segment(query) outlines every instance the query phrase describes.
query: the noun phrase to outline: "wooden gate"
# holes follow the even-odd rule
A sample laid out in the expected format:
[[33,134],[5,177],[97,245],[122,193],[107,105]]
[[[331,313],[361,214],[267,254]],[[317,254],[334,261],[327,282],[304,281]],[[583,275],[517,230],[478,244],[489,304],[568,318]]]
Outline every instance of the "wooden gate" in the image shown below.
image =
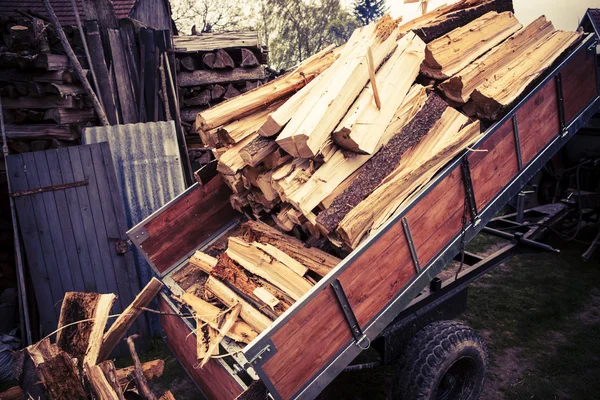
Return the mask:
[[[119,192],[108,143],[102,143],[8,156],[8,166],[17,213],[33,286],[42,324],[43,336],[55,331],[64,294],[69,291],[81,291],[118,294],[118,298],[113,309],[113,314],[121,312],[134,298],[140,289],[132,255],[127,249],[125,233],[126,229],[123,204]],[[140,333],[147,333],[146,323],[142,316],[133,329]]]

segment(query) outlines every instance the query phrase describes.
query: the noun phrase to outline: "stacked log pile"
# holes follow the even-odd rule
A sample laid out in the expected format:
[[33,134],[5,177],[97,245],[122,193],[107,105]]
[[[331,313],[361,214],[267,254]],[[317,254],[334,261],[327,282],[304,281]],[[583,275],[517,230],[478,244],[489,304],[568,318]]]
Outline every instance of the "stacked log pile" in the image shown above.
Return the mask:
[[212,157],[206,142],[202,142],[196,134],[192,132],[192,125],[198,112],[244,93],[263,84],[268,78],[265,66],[268,60],[265,47],[261,45],[256,32],[226,32],[174,37],[176,59],[177,79],[179,90],[179,102],[181,110],[181,116],[187,136],[187,141],[191,162],[196,161],[195,167],[208,163]]
[[[109,329],[105,331],[116,296],[112,294],[69,292],[65,295],[61,308],[55,344],[48,337],[15,353],[15,377],[20,385],[0,394],[1,399],[15,399],[28,398],[56,400],[63,399],[123,399],[135,395],[154,400],[158,398],[148,389],[147,380],[161,376],[164,369],[164,360],[158,360],[140,363],[133,342],[139,335],[132,335],[126,339],[135,365],[117,370],[112,360],[108,359],[111,352],[144,309],[149,304],[162,288],[162,283],[154,278],[140,293],[129,307],[117,318]],[[172,393],[166,392],[160,399],[173,399]]]
[[[97,118],[80,82],[71,65],[62,45],[51,26],[37,18],[3,17],[0,21],[0,92],[7,135],[10,140],[9,145],[12,151],[21,152],[42,150],[52,147],[62,146],[77,139],[82,126],[95,122]],[[83,67],[87,68],[79,33],[74,27],[66,26],[64,30]]]
[[[416,21],[400,26],[387,15],[377,23],[356,30],[344,47],[324,49],[284,76],[198,114],[195,123],[198,133],[218,159],[217,170],[231,189],[231,205],[250,219],[204,252],[199,251],[172,277],[185,292],[176,299],[194,311],[199,334],[198,357],[203,363],[214,354],[216,342],[225,336],[243,344],[250,342],[333,268],[339,261],[420,192],[441,169],[481,138],[482,124],[499,119],[553,63],[580,40],[582,33],[556,31],[543,16],[524,28],[507,8],[507,2],[465,0],[453,6],[436,10]],[[447,29],[458,20],[460,25]]]

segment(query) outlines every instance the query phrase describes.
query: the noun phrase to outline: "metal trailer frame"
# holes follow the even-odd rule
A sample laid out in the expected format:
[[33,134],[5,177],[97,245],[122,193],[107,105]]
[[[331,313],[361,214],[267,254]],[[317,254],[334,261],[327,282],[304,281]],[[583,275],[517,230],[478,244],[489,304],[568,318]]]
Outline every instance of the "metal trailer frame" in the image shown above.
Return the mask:
[[[516,124],[516,112],[548,82],[553,79],[559,84],[557,85],[561,131],[531,160],[527,166],[523,166],[519,152],[518,156],[520,170],[494,199],[481,210],[475,209],[470,177],[466,176],[466,192],[471,194],[469,201],[472,215],[462,232],[455,236],[428,264],[421,266],[416,262],[417,275],[369,323],[362,327],[356,325],[352,310],[349,303],[343,304],[349,323],[355,338],[349,342],[308,382],[292,397],[296,399],[311,399],[316,397],[354,358],[390,324],[441,271],[460,251],[461,238],[468,242],[515,196],[556,153],[585,123],[600,108],[600,99],[598,95],[575,116],[572,121],[566,121],[561,83],[561,69],[581,51],[593,52],[594,58],[598,41],[595,34],[589,34],[571,53],[568,57],[561,62],[503,118],[492,125],[477,143],[470,148],[476,149],[501,126],[511,119]],[[462,165],[469,165],[465,161],[470,151],[466,152],[452,162],[427,185],[411,203],[395,213],[378,232],[367,239],[347,257],[327,276],[317,283],[313,289],[291,307],[287,312],[264,331],[250,344],[242,350],[248,361],[243,367],[249,371],[256,372],[274,399],[283,399],[261,367],[278,351],[270,337],[326,286],[331,285],[335,288],[337,277],[368,248],[394,225],[403,219],[407,212],[413,207],[453,170]],[[597,83],[600,82],[600,68],[596,62],[596,71]],[[344,303],[344,299],[342,288],[342,296],[337,298]],[[515,130],[516,141],[518,144],[518,130]],[[600,83],[596,93],[600,95]]]

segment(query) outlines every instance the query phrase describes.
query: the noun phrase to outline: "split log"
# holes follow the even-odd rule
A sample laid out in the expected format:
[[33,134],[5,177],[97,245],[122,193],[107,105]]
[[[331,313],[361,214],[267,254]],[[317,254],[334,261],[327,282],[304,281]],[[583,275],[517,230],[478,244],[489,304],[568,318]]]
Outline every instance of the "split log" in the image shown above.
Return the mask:
[[224,180],[227,185],[232,191],[235,194],[239,194],[245,191],[245,188],[243,183],[242,176],[241,174],[237,173],[238,174],[230,175],[222,175]]
[[[219,327],[222,314],[222,310],[215,306],[197,297],[190,293],[184,293],[181,298],[194,312],[196,317],[200,319],[214,329],[219,330]],[[227,336],[238,342],[249,343],[257,337],[258,333],[252,329],[252,327],[245,322],[241,321],[236,321],[228,332]]]
[[227,88],[227,89],[223,95],[223,99],[227,100],[238,96],[241,94],[239,90],[238,90],[231,84],[229,84]]
[[157,400],[156,396],[153,393],[150,389],[146,380],[143,373],[140,360],[136,351],[134,341],[140,338],[139,334],[135,334],[127,338],[127,342],[134,364],[135,368],[134,373],[137,388],[140,393],[144,399],[149,400]]
[[448,118],[455,118],[460,125],[466,123],[467,118],[455,111],[444,114],[448,107],[447,103],[435,94],[431,94],[426,103],[408,124],[397,134],[392,137],[386,145],[360,167],[358,175],[345,191],[338,196],[332,203],[329,208],[321,212],[317,217],[317,223],[329,233],[333,231],[349,212],[372,193],[383,181],[391,173],[398,167],[404,154],[419,143],[437,124],[444,123],[441,120],[444,115]]
[[7,137],[16,140],[25,139],[29,140],[40,139],[55,139],[69,141],[76,140],[79,136],[73,132],[70,126],[66,125],[42,124],[17,124],[19,125],[6,124],[5,127]]
[[240,152],[245,146],[253,141],[258,135],[255,133],[247,137],[242,140],[234,146],[224,152],[218,159],[218,163],[217,170],[223,174],[232,175],[236,173],[246,165],[246,162],[241,158]]
[[185,106],[189,107],[196,106],[205,106],[210,104],[212,98],[211,95],[211,91],[207,89],[201,91],[200,94],[185,100],[184,101]]
[[[146,380],[151,380],[159,377],[163,375],[164,369],[164,360],[154,360],[146,362],[141,365],[143,374]],[[121,368],[116,371],[116,377],[121,387],[124,387],[128,385],[130,380],[134,379],[133,374],[135,367],[131,366],[129,367]],[[102,367],[103,363],[100,364]]]
[[516,60],[520,62],[524,60],[524,55],[532,48],[538,45],[543,40],[547,38],[554,30],[552,23],[542,16],[479,59],[468,66],[453,77],[439,85],[439,87],[446,97],[459,104],[464,104],[468,102],[474,90],[483,84],[496,79],[496,73],[506,65]]
[[269,170],[265,172],[258,175],[256,181],[256,185],[261,191],[267,200],[271,202],[280,200],[277,191],[273,187],[271,181],[273,171]]
[[260,163],[269,155],[276,151],[279,147],[275,140],[257,135],[253,140],[243,147],[239,152],[239,154],[244,161],[246,165],[254,167]]
[[272,322],[272,320],[263,314],[249,303],[244,300],[226,285],[211,275],[205,284],[206,289],[212,293],[226,306],[230,308],[236,304],[240,304],[242,308],[239,316],[254,329],[259,333],[265,330]]
[[282,149],[278,148],[277,150],[269,155],[263,160],[263,164],[266,169],[273,170],[284,164],[293,158]]
[[242,225],[243,235],[246,241],[273,245],[306,267],[320,276],[326,276],[341,260],[319,249],[312,247],[308,247],[301,241],[291,236],[284,234],[262,222],[256,221],[247,221]]
[[253,52],[245,48],[241,48],[241,57],[242,59],[240,65],[247,68],[250,67],[254,67],[259,65],[260,64]]
[[243,92],[247,92],[251,90],[255,89],[261,86],[262,82],[260,81],[246,81],[244,90],[243,91]]
[[215,53],[206,53],[202,58],[203,63],[210,69],[227,69],[235,67],[234,61],[228,53],[222,49],[218,49]]
[[426,76],[435,79],[442,80],[450,78],[484,54],[518,31],[522,26],[511,12],[500,13],[490,12],[466,25],[456,29],[445,36],[431,42],[427,45],[425,59],[420,71]]
[[284,204],[281,208],[279,212],[271,215],[273,220],[279,228],[285,232],[290,232],[295,228],[295,224],[289,217],[288,212],[294,207],[289,204]]
[[539,41],[537,45],[531,48],[521,57],[506,65],[495,73],[493,81],[489,80],[478,87],[472,94],[472,99],[475,104],[476,111],[479,118],[490,120],[496,120],[516,102],[520,95],[537,79],[566,51],[580,40],[583,36],[584,32],[575,32],[555,31]]
[[[105,364],[104,369],[97,365],[89,366],[86,370],[86,377],[91,387],[91,390],[95,397],[102,400],[124,400],[121,390],[115,375],[114,376],[115,368],[111,360],[103,362],[111,365]],[[107,373],[103,372],[106,368]]]
[[72,292],[67,292],[64,297],[58,323],[56,341],[58,347],[73,357],[78,359],[81,365],[96,365],[99,360],[100,349],[103,335],[111,309],[116,298],[115,294],[107,294]]
[[228,145],[235,144],[257,131],[266,120],[270,114],[283,104],[284,99],[273,103],[264,109],[239,119],[217,128],[217,133],[221,143]]
[[108,331],[103,335],[102,344],[100,349],[99,360],[103,360],[107,359],[112,351],[141,314],[143,311],[142,307],[147,307],[160,291],[164,285],[158,279],[152,278],[151,280],[135,298],[131,304],[127,307],[115,321]]
[[253,274],[259,276],[281,289],[296,301],[305,293],[311,289],[312,285],[305,279],[299,276],[282,263],[257,246],[247,242],[239,238],[230,237],[228,243],[227,253],[231,258]]
[[193,71],[197,69],[195,65],[195,63],[192,57],[187,56],[179,59],[181,67],[187,71]]
[[202,111],[204,109],[201,107],[196,107],[192,108],[181,108],[180,112],[181,120],[185,122],[192,122],[196,121],[196,117],[198,113]]
[[[292,193],[286,193],[286,199],[306,215],[314,210],[318,205],[335,191],[340,189],[340,185],[351,176],[354,172],[371,159],[372,155],[366,155],[351,153],[338,149],[309,179],[296,182],[298,189]],[[386,144],[396,133],[400,132],[404,126],[421,108],[425,103],[427,96],[425,88],[420,85],[414,85],[397,111],[383,134],[377,149]]]
[[376,79],[378,90],[382,103],[380,110],[373,101],[373,88],[371,83],[363,90],[333,133],[333,140],[342,148],[361,154],[372,154],[376,151],[387,126],[402,103],[411,86],[418,75],[420,66],[425,56],[425,43],[413,33],[409,33],[397,42],[397,48],[376,74]]
[[305,183],[309,180],[316,170],[314,161],[307,159],[292,159],[292,160],[284,164],[272,173],[272,184],[274,188],[278,193],[280,197],[283,201],[288,201],[294,194],[298,190],[303,187]]
[[[86,93],[84,87],[80,85],[67,84],[59,83],[51,83],[46,86],[42,92],[38,91],[40,90],[36,85],[35,89],[34,89],[39,96],[43,95],[45,93],[56,94],[62,97],[72,96],[84,94]],[[31,86],[29,91],[31,96],[32,89]]]
[[[398,208],[410,200],[409,196],[432,179],[438,171],[467,147],[480,138],[480,125],[479,120],[457,131],[467,118],[461,115],[461,117],[451,118],[453,126],[444,126],[448,124],[437,124],[419,145],[412,149],[401,164],[392,175],[387,177],[386,181],[357,206],[352,209],[339,224],[337,232],[351,248],[355,248],[370,230],[380,228]],[[446,112],[460,114],[451,108],[447,108]],[[448,118],[443,117],[439,120],[450,122]]]
[[[39,54],[34,57],[33,63],[33,67],[43,69],[47,71],[61,71],[70,70],[73,68],[70,61],[68,56],[64,55],[54,54]],[[85,58],[86,57],[77,57],[77,58],[83,69],[89,69],[89,67]]]
[[198,70],[191,72],[180,72],[177,77],[178,81],[177,82],[180,87],[199,86],[205,85],[238,82],[244,82],[248,80],[260,80],[265,79],[265,69],[261,66],[251,68],[235,68],[231,70],[222,71],[204,70]]
[[[222,103],[217,106],[198,114],[197,125],[204,130],[209,130],[250,114],[279,99],[297,91],[330,66],[339,54],[329,48],[310,57],[293,71],[283,76],[241,96]],[[244,80],[262,80],[263,78],[249,78]],[[248,71],[252,71],[263,67],[244,69]],[[227,78],[226,82],[231,80]]]
[[240,212],[243,212],[243,208],[248,206],[250,205],[248,195],[251,192],[247,191],[245,191],[240,193],[232,194],[229,199],[231,207],[236,210]]
[[96,112],[92,109],[80,109],[58,108],[53,108],[45,111],[44,116],[44,120],[52,120],[59,124],[71,124],[83,122],[93,121],[97,119]]
[[214,352],[218,352],[218,347],[220,343],[233,327],[240,313],[242,307],[241,304],[237,303],[231,309],[218,331],[217,335],[210,338],[209,346],[207,350],[204,358],[200,364],[200,368],[203,368],[207,364]]
[[225,92],[225,88],[222,85],[216,84],[212,87],[211,94],[212,99],[216,100],[221,99]]
[[311,158],[316,156],[328,139],[331,133],[369,80],[369,71],[365,61],[366,50],[372,48],[374,63],[372,67],[376,70],[397,46],[396,42],[398,35],[395,22],[387,14],[375,25],[370,25],[356,30],[345,47],[345,53],[332,65],[332,69],[324,72],[323,83],[313,88],[278,137],[276,142],[291,155],[302,158]]

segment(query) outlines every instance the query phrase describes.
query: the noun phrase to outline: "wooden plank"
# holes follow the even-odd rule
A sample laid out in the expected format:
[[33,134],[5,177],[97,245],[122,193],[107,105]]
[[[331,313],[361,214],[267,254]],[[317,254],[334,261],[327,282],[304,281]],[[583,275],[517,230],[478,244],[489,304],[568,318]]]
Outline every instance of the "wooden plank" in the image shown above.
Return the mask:
[[[157,214],[154,218],[143,225],[148,237],[140,246],[151,261],[159,273],[165,271],[195,249],[198,245],[220,229],[224,223],[239,215],[231,208],[228,200],[231,193],[230,189],[226,186],[222,178],[218,175],[202,187],[197,186],[185,195],[178,198],[174,204],[162,213]],[[135,233],[136,227],[127,233],[131,238]]]
[[158,72],[158,56],[156,49],[154,35],[153,31],[143,27],[140,31],[140,44],[145,49],[144,60],[144,69],[145,73],[144,78],[144,93],[145,97],[147,121],[158,121],[157,111],[158,107],[158,103],[157,94],[158,90],[156,77]]
[[571,122],[577,114],[579,112],[598,95],[598,85],[595,67],[596,58],[583,48],[561,71],[565,118],[567,124]]
[[134,94],[132,90],[131,81],[127,64],[127,60],[123,48],[119,31],[114,29],[109,29],[108,34],[113,64],[112,64],[117,86],[117,90],[119,98],[119,103],[122,116],[122,123],[134,123],[139,122]]
[[173,41],[176,52],[201,52],[213,51],[219,49],[238,48],[243,47],[260,49],[260,43],[258,35],[256,31],[249,31],[245,32],[241,31],[235,32],[204,33],[200,35],[180,36],[174,36]]
[[[160,318],[161,325],[166,335],[166,342],[195,382],[201,389],[206,396],[212,399],[223,400],[228,400],[236,397],[243,392],[242,388],[217,360],[212,359],[201,369],[193,367],[198,363],[196,356],[196,336],[192,334],[180,317],[171,315],[161,315]],[[166,313],[178,312],[170,306],[162,297],[158,298],[159,310]]]
[[[50,280],[50,275],[47,270],[45,262],[35,216],[31,211],[34,207],[33,202],[33,196],[25,196],[15,199],[15,203],[19,219],[19,224],[27,256],[28,264],[33,277],[32,282],[36,297],[37,304],[40,311],[40,321],[43,333],[49,334],[55,329],[58,318],[58,309],[55,308],[53,303],[54,295]],[[8,171],[11,176],[11,180],[12,190],[17,191],[29,189],[23,155],[19,154],[7,157],[8,165]]]
[[549,81],[519,109],[516,113],[519,129],[520,140],[522,148],[522,155],[523,165],[527,165],[543,147],[547,145],[551,137],[558,134],[560,130],[556,81],[553,79]]

